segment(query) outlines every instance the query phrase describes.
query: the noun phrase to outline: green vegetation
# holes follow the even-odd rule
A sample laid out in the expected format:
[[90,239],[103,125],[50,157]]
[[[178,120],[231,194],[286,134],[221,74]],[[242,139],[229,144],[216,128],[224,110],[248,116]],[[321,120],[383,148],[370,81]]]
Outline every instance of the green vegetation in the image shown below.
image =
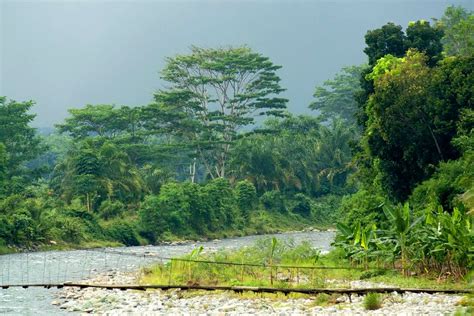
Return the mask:
[[382,296],[378,293],[368,293],[364,298],[363,304],[365,309],[368,310],[376,310],[381,308],[382,306]]
[[[345,182],[350,172],[351,151],[348,143],[356,136],[340,121],[334,120],[330,126],[323,125],[320,120],[307,116],[294,117],[285,112],[286,99],[277,96],[283,91],[276,72],[280,69],[268,59],[246,47],[211,49],[193,47],[190,54],[169,58],[161,76],[169,83],[169,89],[157,91],[153,104],[133,108],[103,104],[70,110],[70,116],[50,135],[38,135],[30,125],[35,116],[28,113],[33,103],[1,100],[0,115],[2,122],[0,143],[0,240],[2,247],[36,248],[82,246],[117,242],[126,245],[135,245],[180,239],[201,239],[266,233],[331,225],[336,216],[333,211],[343,195],[353,189]],[[268,118],[262,126],[254,126],[256,116]]]
[[[358,181],[358,192],[343,198],[340,211],[347,215],[338,225],[339,231],[336,243],[350,260],[361,263],[384,262],[400,268],[405,275],[421,274],[436,275],[440,279],[450,277],[461,279],[474,267],[474,241],[472,191],[474,187],[473,164],[474,153],[472,144],[474,135],[473,114],[474,94],[471,88],[474,81],[474,53],[464,46],[454,54],[454,42],[464,37],[463,42],[469,43],[473,36],[460,29],[459,25],[468,25],[474,14],[461,8],[449,7],[443,18],[432,26],[427,22],[421,21],[410,23],[404,35],[401,27],[389,23],[380,29],[368,32],[366,38],[369,67],[361,76],[362,90],[358,98],[358,120],[363,132],[354,156],[356,171],[353,177]],[[415,40],[416,34],[424,34],[421,39]]]
[[[463,289],[473,286],[466,280],[460,280],[452,276],[440,280],[437,274],[427,274],[408,278],[400,274],[400,270],[381,263],[371,262],[367,265],[358,265],[346,258],[342,249],[337,249],[327,254],[322,254],[306,242],[297,244],[292,241],[272,238],[265,238],[259,240],[252,245],[235,250],[226,250],[210,253],[204,247],[196,248],[188,255],[143,269],[140,282],[144,284],[180,284],[197,285],[262,286],[284,288],[351,288],[350,282],[360,280],[406,288],[410,287],[440,289]],[[321,300],[320,304],[324,304],[329,300],[329,296],[323,295],[317,300]],[[330,269],[333,267],[344,267],[348,269]]]
[[[268,58],[246,47],[206,48],[192,47],[189,53],[168,58],[161,74],[167,88],[157,91],[151,104],[132,107],[102,104],[69,110],[70,116],[50,135],[39,135],[30,125],[35,115],[28,114],[34,102],[21,102],[0,98],[0,251],[9,251],[9,246],[28,248],[74,246],[109,243],[136,245],[179,239],[217,238],[338,224],[337,260],[330,263],[397,269],[401,274],[399,281],[394,273],[356,272],[354,276],[374,279],[388,277],[403,283],[403,276],[417,277],[464,281],[474,262],[474,48],[474,13],[459,7],[448,7],[443,17],[431,23],[424,20],[410,22],[406,28],[390,23],[368,32],[365,37],[368,64],[345,67],[331,80],[316,88],[310,108],[317,111],[315,116],[293,116],[287,110],[277,66]],[[306,246],[273,244],[270,258],[264,248],[250,248],[234,254],[216,254],[214,259],[253,261],[273,265],[277,263],[325,264],[336,257],[321,257]],[[203,267],[192,267],[192,274],[212,273],[204,279],[222,278],[225,282],[280,283],[282,271],[260,271],[254,266],[249,273],[254,279],[234,278],[243,271],[214,270],[206,273]],[[315,283],[322,282],[309,268],[300,272]],[[346,273],[328,271],[327,278]]]

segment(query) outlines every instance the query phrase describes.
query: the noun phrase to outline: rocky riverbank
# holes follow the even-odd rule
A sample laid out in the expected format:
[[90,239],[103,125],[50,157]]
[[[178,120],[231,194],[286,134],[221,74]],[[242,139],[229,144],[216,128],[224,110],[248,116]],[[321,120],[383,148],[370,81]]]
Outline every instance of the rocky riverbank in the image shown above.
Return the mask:
[[[391,293],[384,296],[382,308],[374,311],[366,311],[363,306],[363,296],[352,295],[350,299],[347,295],[329,297],[327,301],[322,301],[316,297],[286,298],[282,297],[274,298],[270,296],[261,297],[257,295],[250,296],[231,293],[212,293],[176,291],[164,291],[156,290],[143,292],[139,291],[122,291],[118,290],[65,288],[52,303],[59,309],[76,312],[113,315],[120,314],[147,315],[161,315],[165,314],[180,315],[198,314],[203,315],[240,315],[244,314],[267,315],[374,315],[452,315],[457,308],[456,304],[463,298],[459,295],[429,294],[406,293],[402,295],[398,293]],[[96,283],[122,284],[136,282],[136,275],[112,272],[89,281]],[[369,283],[351,283],[351,287],[366,287]]]

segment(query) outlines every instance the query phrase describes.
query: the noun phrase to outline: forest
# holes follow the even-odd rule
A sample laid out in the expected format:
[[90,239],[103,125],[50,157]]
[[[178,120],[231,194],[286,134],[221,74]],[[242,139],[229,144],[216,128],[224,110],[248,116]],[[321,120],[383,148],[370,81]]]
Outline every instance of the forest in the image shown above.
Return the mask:
[[188,54],[169,57],[160,73],[167,85],[154,93],[151,104],[132,106],[99,104],[70,109],[68,117],[51,132],[32,128],[34,101],[19,101],[0,96],[0,253],[18,250],[117,245],[141,245],[188,239],[208,239],[318,227],[337,227],[336,245],[347,259],[363,264],[383,260],[413,271],[436,271],[462,277],[474,266],[474,12],[451,5],[438,20],[417,20],[405,26],[388,23],[365,34],[367,64],[343,67],[338,74],[315,88],[311,115],[295,115],[289,112],[278,72],[281,66],[247,46],[211,48],[191,47]]

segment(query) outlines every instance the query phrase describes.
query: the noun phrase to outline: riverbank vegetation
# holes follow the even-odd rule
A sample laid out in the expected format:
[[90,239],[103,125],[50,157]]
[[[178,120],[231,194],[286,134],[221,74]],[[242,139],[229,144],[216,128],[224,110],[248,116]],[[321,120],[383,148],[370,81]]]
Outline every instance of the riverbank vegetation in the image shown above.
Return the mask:
[[325,254],[314,248],[307,242],[297,244],[291,240],[287,240],[272,238],[264,238],[258,240],[252,245],[238,249],[210,252],[204,248],[196,248],[188,255],[142,269],[140,281],[143,284],[163,284],[214,286],[255,286],[281,288],[347,288],[356,287],[363,288],[375,285],[405,288],[450,289],[460,289],[473,288],[467,279],[460,279],[455,276],[450,276],[440,279],[438,274],[434,271],[421,275],[413,275],[408,278],[400,273],[402,269],[383,262],[372,262],[367,265],[363,264],[356,264],[345,256],[344,250],[337,249]]
[[131,107],[106,104],[90,105],[69,110],[70,116],[53,131],[42,133],[31,127],[33,101],[20,102],[0,97],[0,249],[10,246],[32,248],[40,246],[85,245],[116,242],[127,245],[155,243],[166,240],[212,238],[300,229],[310,226],[337,225],[339,232],[335,244],[349,263],[365,266],[390,265],[406,275],[437,274],[438,278],[464,278],[473,267],[474,157],[474,13],[459,7],[449,7],[441,18],[432,22],[422,20],[411,22],[404,28],[391,22],[370,31],[365,36],[367,64],[345,67],[333,78],[315,89],[314,100],[309,106],[315,115],[294,116],[288,112],[278,71],[281,67],[248,47],[205,48],[193,47],[189,53],[168,58],[161,74],[167,88],[156,91],[150,104]]

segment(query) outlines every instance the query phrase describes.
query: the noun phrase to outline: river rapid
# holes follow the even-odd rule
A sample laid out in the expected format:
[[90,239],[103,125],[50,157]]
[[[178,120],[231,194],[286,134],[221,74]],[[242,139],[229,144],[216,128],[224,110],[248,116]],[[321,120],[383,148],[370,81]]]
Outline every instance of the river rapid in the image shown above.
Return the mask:
[[[1,285],[10,284],[59,283],[89,279],[109,271],[117,271],[124,272],[137,271],[141,268],[161,260],[155,256],[165,257],[173,257],[186,254],[196,247],[203,246],[205,251],[215,251],[221,249],[235,249],[253,244],[256,240],[273,236],[283,240],[293,240],[296,244],[306,240],[314,247],[327,252],[335,236],[335,232],[299,232],[268,235],[249,236],[204,242],[189,243],[176,245],[143,246],[133,247],[106,248],[91,250],[56,251],[0,255],[0,281]],[[68,313],[50,304],[57,293],[58,289],[30,288],[26,289],[20,288],[0,289],[0,314],[23,315],[52,315],[65,314]],[[132,255],[123,255],[124,252]]]

